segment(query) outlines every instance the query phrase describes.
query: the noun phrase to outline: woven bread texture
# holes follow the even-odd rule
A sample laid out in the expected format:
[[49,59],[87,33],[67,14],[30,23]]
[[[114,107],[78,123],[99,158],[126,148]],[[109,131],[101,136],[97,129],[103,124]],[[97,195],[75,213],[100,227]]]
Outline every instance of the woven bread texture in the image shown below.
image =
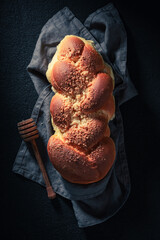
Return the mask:
[[46,74],[48,81],[52,84],[52,89],[55,93],[51,101],[50,105],[51,121],[55,132],[49,139],[47,147],[49,158],[55,168],[61,175],[65,179],[72,183],[85,184],[96,182],[104,178],[114,163],[116,151],[114,142],[110,136],[110,129],[108,123],[114,118],[115,110],[115,103],[113,94],[114,84],[114,76],[111,67],[104,61],[102,57],[95,48],[92,41],[72,35],[67,35],[60,43],[57,47],[57,50],[50,63]]

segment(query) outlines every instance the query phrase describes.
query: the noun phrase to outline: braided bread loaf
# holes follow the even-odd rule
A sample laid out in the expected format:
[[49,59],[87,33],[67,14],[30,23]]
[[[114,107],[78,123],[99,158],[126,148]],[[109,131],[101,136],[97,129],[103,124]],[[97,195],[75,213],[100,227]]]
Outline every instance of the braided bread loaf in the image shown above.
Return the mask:
[[57,48],[57,51],[48,67],[46,75],[48,80],[52,85],[53,90],[55,93],[51,101],[50,108],[52,124],[55,132],[49,139],[47,147],[49,158],[55,168],[61,175],[64,178],[70,182],[74,183],[85,184],[96,182],[105,177],[113,164],[115,157],[115,145],[113,141],[110,137],[110,131],[108,123],[114,116],[115,108],[115,104],[113,94],[114,82],[114,78],[112,70],[110,66],[104,62],[100,54],[94,49],[93,42],[73,35],[67,35],[60,43]]

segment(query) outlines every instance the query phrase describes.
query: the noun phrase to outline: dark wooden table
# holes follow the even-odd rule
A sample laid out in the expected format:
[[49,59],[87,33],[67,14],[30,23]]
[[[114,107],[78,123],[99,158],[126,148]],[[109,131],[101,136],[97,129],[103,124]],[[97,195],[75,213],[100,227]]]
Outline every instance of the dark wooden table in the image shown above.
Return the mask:
[[1,182],[0,212],[1,214],[0,235],[3,234],[3,240],[7,239],[36,240],[64,240],[86,240],[90,239],[111,240],[156,240],[160,239],[160,229],[159,225],[160,213],[160,187],[159,167],[160,158],[159,156],[160,144],[160,49],[159,12],[159,5],[153,1],[140,5],[140,1],[113,1],[118,10],[126,28],[128,39],[128,67],[132,80],[138,90],[139,95],[121,106],[124,123],[125,143],[131,179],[131,193],[128,200],[121,210],[113,217],[105,223],[83,229],[78,228],[76,220],[74,216],[70,201],[58,196],[53,202],[46,198],[46,190],[39,185],[17,175],[12,172],[12,166],[21,141],[16,126],[17,122],[30,117],[37,95],[33,85],[27,73],[26,68],[30,60],[37,40],[42,27],[56,12],[67,5],[83,23],[88,15],[97,9],[105,5],[108,2],[104,0],[92,1],[80,0],[76,1],[30,0],[17,1],[6,0],[0,2],[0,38],[1,48],[0,71],[0,89],[1,119],[0,130],[1,148],[0,152],[1,164],[1,172],[0,176]]

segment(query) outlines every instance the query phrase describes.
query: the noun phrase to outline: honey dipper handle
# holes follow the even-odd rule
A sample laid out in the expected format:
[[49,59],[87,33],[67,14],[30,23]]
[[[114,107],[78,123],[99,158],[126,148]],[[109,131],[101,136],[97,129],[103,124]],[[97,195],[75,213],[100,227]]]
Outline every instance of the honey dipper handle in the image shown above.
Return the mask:
[[46,171],[40,155],[35,139],[31,139],[33,140],[31,141],[34,152],[38,163],[42,173],[46,186],[46,188],[49,199],[54,199],[56,196],[56,194],[53,189],[51,185]]

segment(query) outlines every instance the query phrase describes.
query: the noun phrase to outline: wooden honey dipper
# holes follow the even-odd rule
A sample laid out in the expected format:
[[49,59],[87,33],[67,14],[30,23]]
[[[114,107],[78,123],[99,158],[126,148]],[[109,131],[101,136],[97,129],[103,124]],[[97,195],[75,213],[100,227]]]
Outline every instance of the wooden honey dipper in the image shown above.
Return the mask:
[[36,140],[39,136],[39,133],[36,124],[32,118],[29,119],[25,120],[24,120],[20,122],[17,124],[18,128],[18,130],[22,138],[25,142],[30,142],[32,145],[34,153],[40,168],[46,185],[46,188],[49,200],[50,199],[54,199],[56,196],[56,194],[53,189],[50,183],[46,170],[39,152],[36,142]]

